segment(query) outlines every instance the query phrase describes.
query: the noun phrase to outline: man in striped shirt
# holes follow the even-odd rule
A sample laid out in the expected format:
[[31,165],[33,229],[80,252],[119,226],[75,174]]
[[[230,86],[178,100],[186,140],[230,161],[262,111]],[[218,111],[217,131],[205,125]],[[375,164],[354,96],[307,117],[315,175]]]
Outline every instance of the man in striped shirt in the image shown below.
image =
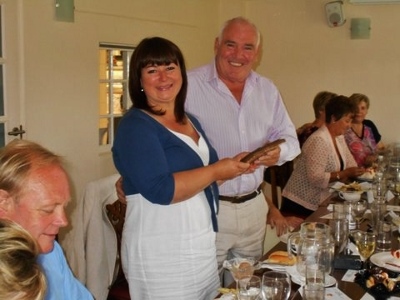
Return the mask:
[[[220,205],[218,215],[219,232],[217,234],[217,257],[220,268],[225,259],[237,256],[243,257],[248,256],[259,258],[262,254],[263,242],[266,228],[267,216],[272,227],[276,226],[279,234],[283,233],[290,226],[297,226],[300,218],[285,219],[269,198],[260,193],[260,185],[263,181],[264,168],[294,159],[300,152],[295,128],[289,116],[276,86],[268,79],[251,70],[257,61],[260,38],[260,34],[256,27],[246,19],[239,17],[226,22],[215,42],[215,60],[209,64],[198,68],[188,73],[189,86],[185,109],[199,120],[207,136],[217,151],[220,159],[233,156],[244,151],[251,151],[270,141],[285,138],[286,142],[268,153],[255,162],[259,167],[254,173],[242,175],[227,181],[220,186]],[[229,284],[229,278],[224,285]]]

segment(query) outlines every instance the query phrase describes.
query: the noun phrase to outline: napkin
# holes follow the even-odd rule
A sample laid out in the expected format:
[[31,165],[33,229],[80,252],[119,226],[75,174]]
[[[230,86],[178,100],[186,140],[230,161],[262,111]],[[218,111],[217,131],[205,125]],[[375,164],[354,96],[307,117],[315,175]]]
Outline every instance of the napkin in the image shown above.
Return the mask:
[[348,244],[346,248],[350,250],[353,256],[354,255],[359,255],[359,252],[357,246],[349,240],[348,243]]
[[344,183],[340,182],[335,182],[330,186],[330,190],[328,191],[333,192],[338,190],[344,185],[345,185]]
[[[330,187],[330,192],[336,191],[340,189],[343,185],[346,185],[342,182],[334,182]],[[372,184],[368,182],[360,182],[359,185],[363,191],[368,191],[372,188]]]
[[286,271],[286,266],[276,264],[272,264],[266,263],[262,262],[264,263],[261,263],[261,268],[266,268],[276,271]]
[[321,219],[333,219],[333,213],[329,213],[329,214],[324,215],[319,218]]
[[345,274],[344,275],[341,280],[347,282],[354,282],[355,276],[358,272],[357,270],[347,270]]
[[219,298],[214,299],[216,300],[234,300],[236,299],[236,295],[231,293],[228,293],[223,295]]

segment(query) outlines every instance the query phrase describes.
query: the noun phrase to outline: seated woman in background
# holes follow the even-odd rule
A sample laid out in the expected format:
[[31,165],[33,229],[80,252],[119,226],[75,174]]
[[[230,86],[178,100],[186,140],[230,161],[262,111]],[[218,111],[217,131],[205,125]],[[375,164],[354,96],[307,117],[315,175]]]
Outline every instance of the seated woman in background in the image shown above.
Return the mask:
[[364,168],[359,168],[347,146],[343,135],[350,127],[354,112],[354,108],[346,96],[336,96],[329,100],[325,107],[326,120],[324,125],[308,138],[302,149],[302,153],[297,159],[294,170],[282,193],[283,198],[281,211],[288,215],[292,213],[297,216],[301,215],[307,217],[318,208],[320,204],[330,196],[329,184],[334,181],[344,181],[350,178],[359,176],[365,172]]
[[310,135],[322,126],[325,122],[325,106],[328,101],[334,97],[338,95],[328,91],[321,91],[314,97],[313,104],[313,108],[315,116],[315,120],[313,122],[304,124],[296,130],[299,142],[301,148],[305,142]]
[[0,219],[0,299],[15,300],[40,300],[44,299],[46,287],[46,279],[40,267],[37,262],[37,258],[39,253],[39,248],[37,244],[30,234],[18,224],[8,220]]
[[353,119],[350,129],[345,132],[345,139],[348,146],[356,161],[359,166],[369,167],[376,159],[376,151],[385,148],[381,140],[381,136],[377,128],[373,122],[365,119],[370,105],[369,99],[366,95],[355,93],[349,97],[350,102],[358,109]]

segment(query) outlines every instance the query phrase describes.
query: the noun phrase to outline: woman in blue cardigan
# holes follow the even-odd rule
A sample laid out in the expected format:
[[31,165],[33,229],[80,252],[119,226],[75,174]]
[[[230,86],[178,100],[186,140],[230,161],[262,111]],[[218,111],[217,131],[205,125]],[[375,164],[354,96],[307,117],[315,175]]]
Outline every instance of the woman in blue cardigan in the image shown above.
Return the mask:
[[115,165],[123,178],[123,187],[127,202],[127,209],[122,241],[122,264],[129,284],[130,294],[133,299],[182,299],[215,299],[219,285],[216,256],[215,235],[217,228],[216,213],[218,209],[218,193],[217,182],[232,178],[251,170],[250,165],[239,161],[243,154],[236,157],[219,160],[215,151],[209,143],[198,121],[184,111],[187,86],[186,70],[182,53],[177,46],[168,40],[157,37],[143,39],[132,55],[130,66],[129,90],[133,105],[120,122],[113,147],[113,156]]

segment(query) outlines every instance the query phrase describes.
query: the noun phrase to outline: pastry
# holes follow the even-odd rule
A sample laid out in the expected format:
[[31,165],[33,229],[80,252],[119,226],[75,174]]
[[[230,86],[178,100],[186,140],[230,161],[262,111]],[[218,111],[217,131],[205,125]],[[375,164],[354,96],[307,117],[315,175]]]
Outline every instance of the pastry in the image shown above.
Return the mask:
[[278,264],[282,265],[291,266],[295,264],[296,262],[296,257],[294,256],[289,257],[289,256],[288,252],[284,251],[275,251],[269,255],[268,259],[264,261],[265,263]]

